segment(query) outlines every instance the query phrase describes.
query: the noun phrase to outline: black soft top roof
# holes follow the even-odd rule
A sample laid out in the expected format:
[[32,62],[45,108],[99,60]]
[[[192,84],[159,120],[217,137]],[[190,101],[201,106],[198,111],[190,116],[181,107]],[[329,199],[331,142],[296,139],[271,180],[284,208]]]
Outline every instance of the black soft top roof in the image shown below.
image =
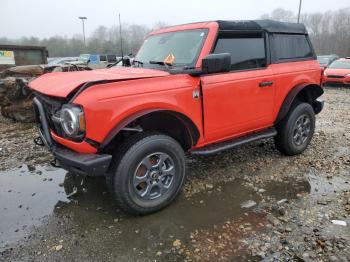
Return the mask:
[[220,20],[216,22],[218,22],[219,26],[219,30],[263,30],[272,33],[281,33],[304,34],[308,34],[304,24],[281,22],[270,20],[266,20],[234,21],[224,21]]

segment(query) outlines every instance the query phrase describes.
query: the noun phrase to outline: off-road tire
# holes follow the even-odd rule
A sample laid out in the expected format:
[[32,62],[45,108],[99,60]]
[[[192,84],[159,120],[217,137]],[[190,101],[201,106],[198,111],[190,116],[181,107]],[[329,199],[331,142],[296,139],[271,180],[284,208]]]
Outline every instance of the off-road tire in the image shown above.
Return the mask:
[[[130,214],[137,215],[146,215],[160,210],[169,205],[176,197],[180,192],[185,179],[185,158],[183,149],[177,141],[170,137],[157,132],[142,132],[131,136],[114,154],[111,167],[106,176],[107,185],[117,203],[121,209]],[[133,177],[140,161],[147,156],[155,152],[163,152],[172,158],[176,171],[172,185],[166,193],[163,198],[145,201],[139,199],[133,188]]]
[[[311,141],[314,133],[315,127],[315,114],[311,104],[298,102],[293,104],[286,117],[276,126],[278,134],[275,137],[275,145],[278,150],[283,154],[290,156],[301,154],[307,147]],[[310,129],[307,137],[303,143],[299,145],[297,145],[293,137],[294,135],[297,120],[304,116],[310,121]]]

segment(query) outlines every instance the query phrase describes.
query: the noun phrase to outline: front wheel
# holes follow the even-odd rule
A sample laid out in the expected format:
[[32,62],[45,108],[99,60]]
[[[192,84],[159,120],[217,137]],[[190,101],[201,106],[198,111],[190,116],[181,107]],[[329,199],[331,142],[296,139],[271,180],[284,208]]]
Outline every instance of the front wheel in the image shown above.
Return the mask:
[[185,176],[185,159],[183,150],[179,143],[172,138],[161,134],[144,132],[137,134],[130,138],[126,143],[115,155],[113,159],[113,165],[107,179],[107,183],[119,205],[126,212],[137,215],[142,215],[155,212],[165,207],[171,203],[178,194],[183,184]]
[[299,103],[292,107],[285,118],[278,124],[277,129],[278,134],[275,138],[275,144],[277,149],[284,154],[289,156],[296,155],[302,153],[306,149],[310,142],[313,136],[315,128],[315,114],[313,109],[311,105],[307,103]]

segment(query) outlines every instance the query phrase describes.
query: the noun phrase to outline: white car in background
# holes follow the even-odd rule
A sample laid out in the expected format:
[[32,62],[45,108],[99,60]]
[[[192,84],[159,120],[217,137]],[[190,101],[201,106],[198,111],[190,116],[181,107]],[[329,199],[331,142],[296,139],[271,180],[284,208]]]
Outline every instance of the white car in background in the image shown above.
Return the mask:
[[73,62],[78,61],[78,57],[62,57],[58,58],[50,59],[48,63],[48,66],[53,66],[62,65]]

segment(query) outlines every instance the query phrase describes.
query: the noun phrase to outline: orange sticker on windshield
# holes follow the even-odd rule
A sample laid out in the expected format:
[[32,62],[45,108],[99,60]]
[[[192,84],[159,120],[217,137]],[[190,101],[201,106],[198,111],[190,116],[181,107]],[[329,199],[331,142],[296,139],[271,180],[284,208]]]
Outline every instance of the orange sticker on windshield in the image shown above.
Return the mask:
[[165,64],[172,65],[175,60],[175,56],[171,53],[165,58],[164,62]]

